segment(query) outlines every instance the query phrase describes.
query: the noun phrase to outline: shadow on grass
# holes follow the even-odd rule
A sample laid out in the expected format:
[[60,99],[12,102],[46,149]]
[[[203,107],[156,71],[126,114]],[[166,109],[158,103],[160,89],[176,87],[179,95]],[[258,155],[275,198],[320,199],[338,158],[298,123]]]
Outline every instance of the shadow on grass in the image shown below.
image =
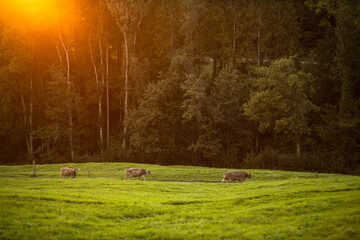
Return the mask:
[[105,204],[105,203],[98,201],[81,201],[66,199],[61,199],[46,197],[42,197],[24,196],[15,195],[11,195],[9,196],[2,196],[2,198],[14,199],[23,200],[35,200],[46,201],[59,202],[77,204],[95,204],[100,205]]

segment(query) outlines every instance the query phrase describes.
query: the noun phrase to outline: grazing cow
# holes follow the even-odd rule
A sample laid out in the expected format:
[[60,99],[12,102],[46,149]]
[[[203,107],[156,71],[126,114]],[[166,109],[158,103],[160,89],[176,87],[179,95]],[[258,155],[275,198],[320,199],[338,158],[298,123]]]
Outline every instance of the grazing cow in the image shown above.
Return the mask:
[[140,177],[143,177],[145,182],[145,179],[146,181],[145,176],[146,174],[151,175],[150,171],[147,168],[147,170],[139,168],[126,168],[125,171],[125,175],[124,180],[126,180],[130,178],[131,177],[137,177],[138,181]]
[[240,171],[232,171],[228,172],[224,172],[222,183],[230,181],[235,181],[237,180],[241,182],[245,181],[246,178],[252,179],[250,172]]
[[66,168],[61,168],[60,173],[60,178],[69,177],[75,178],[78,171],[80,171],[80,169],[74,168],[70,168],[64,167]]

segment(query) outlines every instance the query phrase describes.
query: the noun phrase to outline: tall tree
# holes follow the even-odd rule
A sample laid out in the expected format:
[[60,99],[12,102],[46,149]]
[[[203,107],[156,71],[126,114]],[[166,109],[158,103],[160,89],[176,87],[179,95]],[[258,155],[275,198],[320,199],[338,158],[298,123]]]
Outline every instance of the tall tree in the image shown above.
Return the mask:
[[261,67],[256,69],[257,78],[255,83],[257,88],[252,94],[249,102],[244,105],[245,113],[254,121],[259,124],[259,132],[273,131],[287,135],[295,141],[296,145],[296,153],[300,155],[300,143],[301,137],[310,132],[307,114],[311,111],[317,109],[307,98],[304,87],[306,82],[309,81],[310,76],[296,69],[293,58],[281,59],[275,61],[268,67]]
[[[15,94],[18,101],[18,106],[21,106],[23,118],[24,130],[24,139],[26,143],[27,153],[28,157],[33,161],[34,169],[34,175],[36,175],[35,169],[34,148],[33,134],[34,128],[34,86],[36,82],[36,68],[37,60],[35,55],[36,53],[36,36],[35,32],[21,27],[15,24],[13,25],[5,25],[2,32],[1,45],[4,50],[1,57],[2,61],[1,71],[4,78],[4,83],[10,80],[14,80],[17,90],[11,94]],[[9,94],[4,93],[5,100],[10,98],[5,96]],[[25,39],[21,34],[28,35]]]
[[225,156],[229,159],[222,159],[224,164],[235,165],[239,163],[239,158],[244,157],[246,152],[250,151],[253,139],[253,135],[250,122],[248,120],[244,115],[244,111],[242,105],[249,100],[250,90],[250,81],[231,65],[227,65],[216,78],[214,82],[214,86],[210,96],[212,98],[213,104],[216,110],[217,116],[212,116],[217,122],[216,127],[217,135],[220,139],[223,147],[221,152],[221,156]]
[[[319,150],[324,151],[326,155],[330,155],[330,159],[337,159],[331,165],[339,171],[353,171],[352,169],[360,163],[360,155],[355,153],[359,152],[359,147],[360,140],[358,136],[359,122],[359,114],[360,82],[359,84],[360,73],[359,68],[360,62],[359,53],[360,35],[359,14],[360,4],[358,1],[340,0],[333,1],[323,0],[310,0],[306,3],[323,17],[321,23],[327,34],[323,42],[332,47],[331,62],[328,63],[330,71],[329,77],[334,86],[335,91],[331,94],[332,98],[324,105],[323,109],[322,120],[317,129],[320,139]],[[321,54],[319,48],[318,55],[320,60]]]
[[186,79],[182,85],[184,92],[184,100],[182,104],[182,108],[184,112],[182,116],[185,122],[190,124],[193,133],[190,137],[192,141],[188,149],[192,151],[194,155],[195,163],[200,164],[207,164],[206,160],[212,159],[219,155],[221,146],[219,139],[216,135],[216,127],[213,118],[215,115],[215,109],[212,105],[211,99],[207,96],[206,90],[208,83],[206,76],[196,76],[195,74],[191,74]]
[[[96,11],[97,23],[95,31],[97,33],[93,34],[94,30],[90,28],[89,43],[89,48],[91,60],[93,66],[95,78],[96,86],[96,93],[98,96],[98,117],[99,135],[99,139],[100,151],[102,155],[104,151],[104,141],[103,118],[103,98],[105,87],[106,89],[106,95],[107,109],[109,109],[108,104],[108,78],[109,74],[108,69],[108,36],[104,40],[102,36],[106,36],[108,33],[104,21],[104,10],[102,4],[99,2],[96,6]],[[93,48],[92,36],[95,35],[95,44],[98,54],[95,55]],[[107,136],[109,136],[108,124],[108,120],[107,123]],[[107,41],[106,42],[105,47],[103,42]],[[107,119],[110,117],[107,115]]]
[[[124,102],[124,119],[126,119],[128,113],[129,79],[130,68],[133,51],[136,45],[138,31],[140,27],[142,21],[144,17],[147,13],[147,7],[148,1],[143,0],[141,1],[135,1],[127,0],[129,1],[106,0],[107,5],[109,10],[115,19],[116,23],[120,30],[123,36],[125,56],[125,64],[124,77],[125,81],[124,86],[125,95]],[[127,131],[127,127],[124,123],[123,140],[122,146],[124,150],[126,147]]]
[[66,78],[67,88],[68,97],[67,95],[68,101],[67,99],[68,115],[68,126],[69,146],[71,161],[75,160],[74,159],[74,154],[73,133],[73,106],[71,95],[72,89],[72,85],[70,73],[70,55],[69,57],[70,52],[69,39],[65,42],[63,38],[63,34],[61,33],[60,29],[58,29],[58,33],[61,46],[65,57],[64,58],[64,63],[61,56],[61,52],[59,50],[59,58],[64,70]]
[[214,166],[219,166],[223,164],[230,166],[234,166],[239,165],[238,157],[245,154],[245,152],[249,150],[252,137],[251,131],[247,130],[249,126],[248,120],[244,117],[242,106],[249,98],[249,86],[248,81],[239,74],[239,72],[230,65],[224,67],[217,77],[215,78],[214,83],[209,86],[209,77],[205,76],[196,77],[195,75],[189,75],[182,86],[184,90],[184,101],[182,107],[184,109],[183,118],[193,126],[195,135],[193,142],[188,149],[193,150],[196,157],[206,162],[205,164],[210,164]]
[[185,75],[192,72],[193,68],[186,58],[184,54],[180,54],[173,57],[170,69],[156,84],[150,84],[140,101],[139,108],[131,111],[126,122],[129,127],[130,132],[130,144],[133,150],[147,153],[154,154],[159,158],[163,158],[162,163],[170,164],[175,159],[175,155],[179,153],[183,145],[178,143],[185,140],[181,139],[180,135],[184,136],[187,131],[182,122],[182,111],[181,107],[183,99],[183,91],[181,85],[185,78]]

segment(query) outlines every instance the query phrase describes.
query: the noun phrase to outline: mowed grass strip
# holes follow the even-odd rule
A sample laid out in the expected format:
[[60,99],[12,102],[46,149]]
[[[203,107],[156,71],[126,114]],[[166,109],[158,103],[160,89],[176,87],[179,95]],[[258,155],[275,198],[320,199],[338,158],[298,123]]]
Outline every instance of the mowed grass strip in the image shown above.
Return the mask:
[[[0,239],[360,239],[360,177],[332,174],[319,174],[317,178],[315,173],[304,173],[280,171],[252,170],[253,179],[240,183],[221,183],[223,171],[231,169],[221,169],[194,167],[146,165],[127,163],[87,163],[83,164],[37,165],[38,177],[32,178],[32,166],[0,166]],[[136,179],[123,181],[125,167],[140,167],[150,169],[152,174],[146,181]],[[61,166],[81,168],[76,179],[59,179],[59,171]]]

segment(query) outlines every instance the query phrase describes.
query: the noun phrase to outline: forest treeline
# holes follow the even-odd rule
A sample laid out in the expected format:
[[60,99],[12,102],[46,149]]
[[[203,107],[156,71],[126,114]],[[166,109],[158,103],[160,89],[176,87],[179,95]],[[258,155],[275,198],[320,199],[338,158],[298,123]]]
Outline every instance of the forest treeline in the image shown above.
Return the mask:
[[7,5],[0,18],[0,163],[6,164],[51,163],[97,161],[130,161],[163,164],[181,164],[224,167],[265,168],[350,173],[360,173],[360,2],[349,0],[170,0],[67,0],[58,5],[59,9],[52,22],[40,14],[26,17],[10,13],[13,9]]

